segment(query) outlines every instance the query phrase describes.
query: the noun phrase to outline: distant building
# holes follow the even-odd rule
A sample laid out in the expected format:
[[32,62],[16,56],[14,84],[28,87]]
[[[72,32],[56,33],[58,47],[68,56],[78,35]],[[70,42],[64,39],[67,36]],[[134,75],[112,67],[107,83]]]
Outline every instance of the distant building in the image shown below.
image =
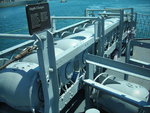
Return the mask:
[[15,2],[28,1],[33,1],[42,2],[46,2],[48,0],[0,0],[0,3],[6,3],[11,2]]
[[10,7],[22,5],[31,4],[39,3],[43,2],[47,2],[49,0],[0,0],[0,8],[5,7]]

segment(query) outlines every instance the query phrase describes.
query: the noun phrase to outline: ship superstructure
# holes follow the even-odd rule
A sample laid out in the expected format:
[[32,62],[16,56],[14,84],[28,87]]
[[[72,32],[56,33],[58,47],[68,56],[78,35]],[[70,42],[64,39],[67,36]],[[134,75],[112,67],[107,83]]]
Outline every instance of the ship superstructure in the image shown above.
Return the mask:
[[[133,10],[133,8],[126,8],[124,9],[105,9],[101,10],[97,9],[86,9],[84,17],[51,17],[51,29],[45,30],[32,35],[14,34],[0,34],[0,38],[27,40],[26,42],[20,44],[7,49],[0,52],[1,59],[0,84],[0,101],[7,104],[20,112],[29,112],[36,113],[34,112],[49,113],[84,112],[88,112],[87,110],[93,110],[93,113],[98,111],[112,113],[149,113],[150,107],[149,101],[150,79],[150,61],[148,56],[147,60],[141,59],[139,52],[146,51],[146,56],[150,55],[148,54],[150,46],[150,39],[135,39],[136,21],[136,15]],[[59,19],[79,19],[83,21],[77,23],[58,30],[55,29],[55,21],[53,21]],[[96,109],[89,109],[94,108]]]

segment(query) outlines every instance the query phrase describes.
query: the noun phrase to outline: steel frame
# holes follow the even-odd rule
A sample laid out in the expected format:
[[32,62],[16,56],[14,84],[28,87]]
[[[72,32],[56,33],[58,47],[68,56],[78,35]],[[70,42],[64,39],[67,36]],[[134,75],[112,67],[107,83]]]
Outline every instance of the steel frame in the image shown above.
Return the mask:
[[105,86],[97,82],[93,81],[94,76],[94,72],[92,72],[91,68],[92,64],[94,67],[95,65],[98,66],[102,67],[116,71],[123,73],[128,74],[131,76],[134,76],[142,79],[149,80],[150,82],[150,75],[149,77],[150,70],[145,68],[139,67],[132,65],[119,62],[111,60],[111,59],[104,58],[100,56],[88,54],[86,57],[87,73],[85,79],[83,80],[85,84],[85,94],[86,108],[89,108],[91,105],[90,98],[91,92],[90,87],[95,88],[110,95],[127,102],[133,105],[141,108],[141,112],[143,112],[143,110],[145,110],[150,107],[148,104],[148,103],[141,101],[126,94],[120,92],[111,88]]
[[149,40],[150,40],[150,39],[132,39],[132,41],[131,39],[129,43],[128,43],[126,55],[126,62],[132,64],[137,65],[141,67],[143,67],[150,68],[150,63],[143,62],[138,60],[133,60],[135,59],[130,58],[131,54],[130,56],[131,50],[134,46],[138,46],[138,47],[150,49],[150,44],[146,42],[139,42],[142,41],[146,40],[144,41]]
[[[39,64],[40,71],[39,73],[41,82],[42,82],[44,97],[44,113],[57,113],[64,108],[65,104],[67,104],[77,92],[78,91],[77,87],[79,83],[81,78],[76,82],[60,97],[59,94],[59,89],[58,74],[57,69],[80,53],[87,49],[92,45],[96,43],[98,43],[98,47],[94,49],[98,50],[98,56],[107,56],[107,57],[116,49],[120,50],[119,51],[119,55],[121,55],[121,50],[123,39],[127,38],[129,34],[128,29],[124,34],[123,30],[124,28],[123,23],[129,20],[123,18],[126,16],[123,14],[124,10],[125,9],[116,9],[114,14],[107,15],[107,16],[120,17],[120,22],[119,22],[112,26],[106,29],[104,24],[105,20],[105,19],[104,15],[100,17],[53,17],[52,22],[54,18],[55,19],[86,19],[85,21],[63,28],[59,30],[55,30],[54,25],[55,24],[51,25],[54,27],[50,30],[47,30],[47,32],[39,33],[32,36],[28,35],[6,34],[0,34],[0,38],[19,39],[23,39],[30,40],[26,42],[12,48],[8,48],[8,49],[1,52],[0,56],[4,55],[11,52],[20,47],[24,47],[26,44],[30,44],[37,40],[39,41],[37,41],[38,51],[37,49]],[[57,59],[55,57],[53,39],[58,35],[60,38],[65,31],[73,33],[74,29],[78,27],[84,28],[85,24],[92,24],[93,20],[95,22],[94,24],[94,28],[95,34],[90,37],[87,39],[81,44],[74,48],[71,48],[67,50],[60,56],[59,55]],[[88,79],[88,78],[93,79],[93,76],[91,76],[94,72],[94,66],[87,63],[91,63],[90,61],[94,59],[92,58],[97,58],[94,64],[98,63],[100,64],[99,60],[104,58],[87,55],[86,57],[87,65],[86,64],[87,69],[87,71],[86,69],[87,75],[84,77]],[[107,64],[109,67],[113,67],[116,63],[116,62],[111,61],[113,65],[109,65],[106,59]],[[110,42],[110,46],[106,48],[105,45],[108,39]],[[113,43],[110,37],[114,37],[116,39]],[[89,88],[86,88],[86,92],[90,94]],[[123,69],[119,71],[123,70],[126,72],[124,67]],[[117,69],[120,67],[114,67]],[[131,73],[135,73],[132,70]],[[124,64],[120,64],[118,65],[123,65],[124,66]],[[147,71],[144,70],[145,74]],[[110,10],[106,9],[108,10],[106,11],[112,11]],[[68,96],[70,96],[69,100]],[[130,66],[133,68],[135,67]],[[86,98],[88,98],[87,95]]]

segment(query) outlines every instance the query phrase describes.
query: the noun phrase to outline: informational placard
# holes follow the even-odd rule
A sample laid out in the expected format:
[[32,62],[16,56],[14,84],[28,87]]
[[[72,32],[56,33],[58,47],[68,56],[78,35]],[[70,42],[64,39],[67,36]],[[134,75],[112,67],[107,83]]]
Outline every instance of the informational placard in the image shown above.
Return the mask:
[[42,3],[38,4],[28,5],[26,6],[26,10],[28,25],[30,35],[34,34],[35,33],[42,31],[51,27],[50,18],[50,14],[49,7],[48,3]]

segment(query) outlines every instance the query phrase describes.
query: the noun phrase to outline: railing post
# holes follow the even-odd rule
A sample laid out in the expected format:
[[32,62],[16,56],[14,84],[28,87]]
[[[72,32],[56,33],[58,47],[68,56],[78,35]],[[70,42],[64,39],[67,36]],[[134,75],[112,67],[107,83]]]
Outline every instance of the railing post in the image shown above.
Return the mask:
[[119,29],[119,33],[118,46],[118,57],[122,56],[121,55],[122,41],[123,30],[124,24],[124,10],[122,8],[120,11],[120,22]]
[[105,35],[104,22],[104,17],[100,17],[102,18],[98,18],[98,25],[97,32],[98,34],[97,35],[99,39],[98,40],[98,54],[99,56],[103,56],[104,54],[104,47],[105,39]]
[[[91,88],[87,85],[85,85],[85,109],[86,111],[89,107],[90,109],[91,104],[90,106],[90,102]],[[94,65],[87,63],[86,64],[86,70],[87,68],[86,72],[85,79],[89,79],[93,80],[93,76],[94,72],[93,73],[94,67]]]
[[87,7],[85,10],[85,16],[89,16]]
[[56,64],[54,49],[53,39],[53,35],[48,30],[46,39],[42,39],[38,34],[33,36],[36,38],[34,39],[38,39],[38,50],[37,50],[39,66],[40,70],[39,75],[40,75],[40,79],[42,84],[44,100],[44,113],[59,113],[59,105],[58,107],[59,99],[59,86],[57,73]]
[[[126,51],[125,62],[126,63],[128,63],[130,58],[130,53],[131,47],[130,43],[131,41],[130,39],[127,45]],[[128,80],[128,74],[124,74],[124,80]]]
[[[102,56],[103,58],[105,47],[104,49],[105,37],[105,30],[104,21],[104,17],[101,16],[101,18],[98,18],[98,22],[97,31],[98,43],[97,47],[98,53],[97,54],[98,56]],[[102,68],[98,67],[96,67],[96,74],[98,74],[102,72]]]
[[53,18],[54,16],[51,18],[51,32],[55,32],[53,31],[56,30],[56,20]]

